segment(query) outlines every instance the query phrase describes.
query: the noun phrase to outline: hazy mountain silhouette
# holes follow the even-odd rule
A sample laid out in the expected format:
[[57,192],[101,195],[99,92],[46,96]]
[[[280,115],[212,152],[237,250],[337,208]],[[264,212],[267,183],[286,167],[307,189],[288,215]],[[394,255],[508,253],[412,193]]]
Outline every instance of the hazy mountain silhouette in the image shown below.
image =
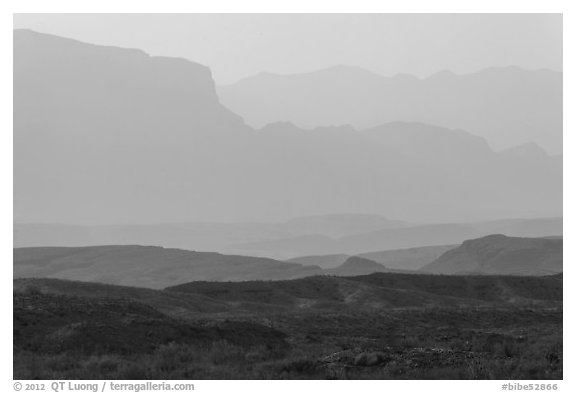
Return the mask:
[[369,274],[379,272],[392,272],[392,270],[377,262],[361,257],[355,256],[351,256],[343,263],[335,268],[325,270],[325,274],[340,276],[356,276]]
[[410,270],[417,270],[426,265],[427,265],[449,250],[457,247],[457,245],[438,245],[436,246],[432,246],[409,248],[374,252],[359,254],[358,256],[377,262],[391,269]]
[[252,255],[296,258],[311,255],[342,254],[352,255],[369,253],[395,249],[454,244],[458,244],[466,240],[496,233],[501,233],[512,236],[545,236],[562,235],[562,218],[553,219],[515,220],[507,220],[473,223],[437,224],[411,226],[399,228],[385,229],[372,232],[342,237],[336,239],[318,235],[297,237],[234,245],[228,248],[228,252]]
[[246,242],[288,238],[293,236],[316,235],[337,237],[370,232],[375,230],[407,226],[404,222],[389,220],[381,216],[362,214],[343,214],[339,215],[330,215],[301,217],[285,221],[269,223],[255,222],[221,223],[211,223],[207,222],[147,225],[120,225],[82,226],[51,224],[14,224],[14,247],[64,246],[119,245],[134,244],[159,246],[204,251],[225,251],[229,245]]
[[[14,224],[14,247],[71,247],[105,245],[145,245],[201,251],[212,251],[229,254],[260,256],[283,260],[290,258],[290,262],[306,265],[316,265],[326,268],[333,268],[344,262],[349,256],[357,254],[396,269],[408,270],[418,268],[438,257],[445,244],[458,244],[465,240],[495,233],[527,237],[562,236],[562,218],[503,220],[454,224],[422,225],[399,223],[379,217],[363,215],[330,215],[332,216],[307,217],[276,223],[193,223],[146,225],[78,226],[47,224]],[[369,228],[382,228],[365,232]]]
[[403,227],[409,225],[399,220],[390,220],[382,216],[365,214],[332,214],[330,215],[321,215],[295,218],[276,225],[281,229],[302,235],[311,234],[317,234],[326,236],[337,237],[369,232],[376,230]]
[[[245,126],[241,118],[220,105],[209,69],[187,60],[148,56],[139,50],[104,47],[18,29],[14,33],[14,215],[16,222],[53,222],[91,224],[156,223],[160,222],[278,220],[283,218],[358,211],[398,217],[408,221],[447,222],[496,218],[559,216],[562,212],[562,166],[559,157],[500,154],[489,149],[486,141],[464,132],[417,124],[397,123],[359,132],[350,127],[319,128],[305,131],[287,123],[276,123],[257,131]],[[408,245],[447,244],[441,237],[435,241]],[[522,105],[523,112],[532,117],[537,112]],[[541,97],[547,103],[555,102],[544,90]],[[379,99],[371,102],[379,108],[387,103]],[[336,105],[329,112],[344,113]],[[346,236],[345,232],[332,232],[331,236]],[[495,89],[493,95],[508,100]],[[236,239],[240,243],[256,239]],[[473,88],[465,94],[477,94]]]
[[78,247],[18,248],[14,249],[14,277],[57,278],[153,288],[160,288],[190,281],[205,280],[228,281],[258,279],[283,279],[307,276],[320,272],[321,268],[281,262],[270,259],[196,252],[176,249],[166,249],[158,247],[130,246],[97,246],[95,247]]
[[393,121],[415,121],[453,128],[462,128],[487,138],[495,148],[509,147],[528,142],[536,142],[551,153],[562,153],[562,73],[547,70],[529,71],[516,67],[491,68],[467,75],[459,75],[446,71],[421,79],[406,75],[384,77],[357,67],[338,66],[309,73],[290,75],[260,74],[242,80],[232,85],[219,87],[218,92],[224,104],[245,118],[248,123],[257,127],[276,121],[290,121],[302,127],[349,124],[359,128],[366,128]]
[[491,235],[482,238],[465,241],[460,247],[448,251],[428,265],[424,266],[421,270],[427,272],[447,274],[509,274],[532,275],[547,275],[555,273],[561,273],[563,269],[563,239],[509,237],[502,235]]
[[[396,249],[358,254],[357,257],[378,263],[390,269],[406,271],[409,270],[417,270],[433,261],[445,252],[451,249],[458,247],[458,245],[440,245],[436,246],[430,246],[410,248]],[[346,262],[352,256],[345,254],[328,254],[326,255],[312,255],[293,258],[285,260],[287,262],[292,262],[307,266],[318,266],[325,269],[336,268]]]
[[284,261],[286,262],[297,263],[302,265],[309,266],[318,266],[325,269],[334,268],[340,265],[346,261],[350,256],[346,254],[330,254],[326,255],[311,255],[299,257],[291,258]]

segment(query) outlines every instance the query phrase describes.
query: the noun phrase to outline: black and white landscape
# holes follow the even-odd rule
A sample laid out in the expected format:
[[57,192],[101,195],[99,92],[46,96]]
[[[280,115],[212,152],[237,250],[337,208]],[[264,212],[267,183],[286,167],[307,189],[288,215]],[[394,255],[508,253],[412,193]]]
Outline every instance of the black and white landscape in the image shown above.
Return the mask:
[[[481,68],[466,73],[441,68],[427,76],[381,74],[363,67],[368,60],[381,65],[379,51],[350,65],[339,64],[288,73],[264,69],[233,82],[219,83],[209,66],[187,58],[148,54],[145,50],[104,45],[25,28],[14,29],[14,379],[563,379],[562,69],[532,68],[539,55],[549,65],[549,46],[560,44],[558,64],[561,68],[561,15],[488,15],[476,16],[497,29],[542,29],[542,42],[525,41],[534,57],[503,65],[507,57],[479,46]],[[220,15],[186,16],[193,21],[230,22],[231,41],[235,25],[249,44],[254,37],[234,23],[290,20],[290,15]],[[330,20],[382,24],[377,15],[316,15],[318,26],[332,26]],[[409,53],[425,35],[416,28],[411,37],[393,38]],[[317,34],[306,43],[327,57],[334,48]],[[413,21],[426,19],[434,32],[438,22],[471,16],[417,15]],[[34,27],[36,17],[15,17],[16,27]],[[258,65],[258,58],[238,61],[238,68]],[[43,17],[72,22],[79,15]],[[313,59],[293,58],[295,69]],[[267,23],[269,29],[288,29],[287,25]],[[106,29],[103,14],[93,19]],[[377,33],[367,45],[379,45]]]

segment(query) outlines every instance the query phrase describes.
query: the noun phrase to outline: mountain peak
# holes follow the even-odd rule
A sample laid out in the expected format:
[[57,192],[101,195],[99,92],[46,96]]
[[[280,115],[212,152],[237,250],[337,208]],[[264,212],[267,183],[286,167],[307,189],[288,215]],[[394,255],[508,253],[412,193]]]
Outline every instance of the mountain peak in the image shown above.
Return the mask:
[[339,268],[368,270],[381,271],[385,269],[383,265],[366,258],[355,256],[350,256]]

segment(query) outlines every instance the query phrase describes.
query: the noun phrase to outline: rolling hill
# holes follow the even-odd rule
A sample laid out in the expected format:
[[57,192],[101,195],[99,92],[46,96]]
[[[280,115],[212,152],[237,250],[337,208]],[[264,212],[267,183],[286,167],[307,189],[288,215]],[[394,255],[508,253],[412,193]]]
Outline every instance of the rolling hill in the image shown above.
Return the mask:
[[[417,270],[433,261],[445,252],[449,250],[457,247],[457,245],[442,245],[438,246],[430,246],[400,249],[372,252],[358,254],[355,256],[372,261],[391,269],[402,270]],[[325,255],[312,255],[293,258],[284,261],[291,262],[308,266],[313,265],[326,269],[335,268],[346,262],[346,260],[352,256],[346,254],[329,254]]]
[[437,246],[430,246],[391,250],[358,254],[358,256],[377,262],[391,269],[416,270],[428,264],[436,259],[441,255],[447,251],[457,247],[457,245],[441,245]]
[[231,307],[225,303],[202,295],[190,294],[184,295],[147,288],[115,285],[92,282],[47,278],[18,278],[13,280],[13,290],[15,294],[22,294],[43,293],[58,296],[71,296],[94,299],[127,299],[144,304],[172,317],[184,319],[193,319],[201,315],[215,314],[231,311]]
[[526,277],[522,276],[484,276],[406,274],[398,273],[375,273],[353,277],[315,276],[290,280],[229,282],[195,281],[158,290],[56,279],[14,279],[14,294],[29,296],[43,294],[55,297],[74,297],[94,301],[102,305],[119,299],[141,305],[174,318],[195,321],[210,316],[217,318],[224,316],[267,313],[274,311],[292,311],[297,312],[311,310],[331,312],[337,310],[366,310],[432,306],[451,307],[456,305],[481,306],[557,305],[562,302],[562,275]]
[[307,266],[318,266],[324,269],[333,268],[338,266],[345,262],[350,256],[346,254],[330,254],[326,255],[310,255],[288,259],[284,262],[296,263],[301,264]]
[[[150,246],[39,247],[14,249],[13,269],[15,278],[56,278],[158,289],[191,281],[225,281],[280,280],[319,275],[355,276],[378,272],[408,272],[413,271],[443,250],[447,250],[434,261],[420,268],[420,272],[452,274],[492,274],[543,275],[562,272],[562,238],[555,237],[543,238],[515,238],[502,235],[491,235],[483,238],[464,241],[460,247],[449,246],[396,250],[374,253],[376,261],[365,256],[313,256],[307,258],[307,263],[301,264],[290,261],[283,262],[268,258],[191,251]],[[322,267],[306,264],[320,259],[326,261]],[[342,257],[347,257],[342,263],[337,260]]]
[[391,272],[395,271],[381,264],[369,259],[356,256],[352,256],[348,258],[340,265],[334,268],[329,269],[325,269],[324,274],[340,276],[353,276],[364,275],[379,272]]
[[563,240],[555,238],[530,238],[510,237],[502,235],[491,235],[482,238],[465,241],[462,245],[445,253],[432,262],[420,269],[425,272],[447,274],[504,274],[527,275],[546,275],[563,272]]
[[[13,307],[14,333],[14,374],[17,379],[45,379],[51,376],[69,379],[197,379],[280,378],[342,378],[342,368],[352,369],[346,378],[394,378],[401,375],[420,379],[432,375],[448,378],[456,372],[466,378],[493,378],[506,375],[556,379],[562,375],[562,275],[538,277],[416,275],[378,273],[352,278],[319,276],[286,281],[195,282],[160,290],[154,290],[53,279],[14,279]],[[526,350],[532,366],[537,365],[538,373],[522,369]],[[185,307],[191,299],[205,304],[204,311]],[[490,370],[482,374],[470,369],[470,361]],[[184,307],[164,307],[166,298]]]
[[14,277],[57,278],[151,288],[160,288],[190,281],[205,280],[228,281],[258,279],[268,280],[294,278],[312,275],[319,272],[321,268],[281,262],[272,259],[207,253],[147,246],[96,246],[94,247],[72,247],[18,248],[14,249]]
[[349,308],[375,309],[404,307],[471,305],[478,306],[484,305],[529,304],[557,304],[562,301],[562,278],[558,276],[535,277],[493,276],[453,276],[388,273],[375,273],[368,275],[349,277],[336,277],[318,276],[286,281],[267,282],[263,281],[253,281],[232,283],[194,282],[167,288],[166,290],[201,295],[225,302],[239,302],[246,305],[257,303],[286,306],[295,309],[322,309],[333,310],[340,307]]
[[[163,346],[184,344],[198,347],[207,346],[218,341],[241,346],[252,346],[263,343],[279,346],[286,346],[284,334],[262,325],[243,321],[214,321],[210,323],[175,318],[127,295],[141,291],[133,288],[117,288],[92,286],[101,296],[76,291],[82,285],[71,281],[44,280],[36,287],[37,280],[27,280],[23,288],[21,281],[15,281],[15,290],[13,295],[14,331],[14,351],[41,354],[72,354],[78,357],[85,355],[104,353],[108,354],[127,355],[151,353]],[[124,297],[115,297],[101,294],[111,288],[117,295],[120,289]],[[163,297],[163,293],[156,291],[156,296]],[[52,287],[58,287],[57,294],[52,291]],[[172,297],[187,298],[180,294]]]

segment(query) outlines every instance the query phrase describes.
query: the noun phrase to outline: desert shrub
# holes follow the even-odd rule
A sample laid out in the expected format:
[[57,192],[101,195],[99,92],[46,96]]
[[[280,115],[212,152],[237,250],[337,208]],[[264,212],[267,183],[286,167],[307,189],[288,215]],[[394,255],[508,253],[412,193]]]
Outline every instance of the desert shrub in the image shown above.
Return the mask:
[[134,380],[153,379],[155,378],[150,378],[145,362],[127,362],[122,364],[118,371],[117,379]]
[[466,364],[466,368],[467,372],[466,379],[478,380],[481,379],[494,379],[494,377],[491,373],[492,366],[491,368],[485,361],[477,358],[469,360]]
[[242,364],[245,360],[245,353],[246,349],[242,347],[231,344],[225,341],[218,341],[213,343],[209,351],[205,355],[205,361],[211,364],[215,365],[236,364]]
[[100,356],[89,356],[86,360],[82,362],[82,368],[84,368],[88,375],[100,375],[98,376],[112,375],[117,372],[122,362],[121,358],[110,355],[104,355]]

